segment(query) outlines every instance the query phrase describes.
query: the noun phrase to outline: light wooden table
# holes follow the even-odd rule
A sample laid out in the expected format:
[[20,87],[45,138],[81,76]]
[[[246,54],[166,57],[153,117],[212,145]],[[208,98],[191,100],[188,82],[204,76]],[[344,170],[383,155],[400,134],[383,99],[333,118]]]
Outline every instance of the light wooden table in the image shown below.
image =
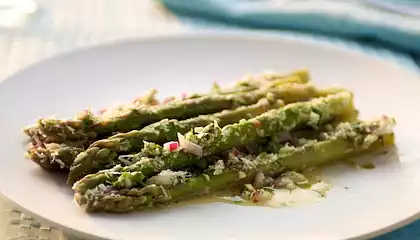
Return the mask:
[[[27,24],[10,29],[0,29],[0,80],[4,79],[29,65],[51,56],[79,48],[116,41],[127,38],[152,36],[179,33],[189,31],[179,21],[164,10],[159,4],[151,0],[73,0],[69,1],[61,0],[36,0],[39,10],[27,18]],[[14,239],[19,240],[62,240],[71,238],[62,234],[60,230],[51,228],[47,225],[13,209],[14,208],[7,203],[0,199],[0,240]]]

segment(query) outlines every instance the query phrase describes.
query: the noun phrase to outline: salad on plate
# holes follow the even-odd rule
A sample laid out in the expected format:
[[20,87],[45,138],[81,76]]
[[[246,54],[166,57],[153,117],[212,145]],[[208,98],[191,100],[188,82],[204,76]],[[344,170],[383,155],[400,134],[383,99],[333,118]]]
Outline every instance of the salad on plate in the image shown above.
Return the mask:
[[291,190],[308,187],[313,183],[303,173],[312,168],[361,155],[383,152],[394,144],[393,128],[395,124],[394,118],[384,115],[372,120],[359,120],[352,92],[343,88],[318,88],[311,81],[307,70],[298,70],[287,74],[266,73],[255,76],[247,76],[230,86],[222,87],[216,84],[208,93],[183,94],[181,98],[169,97],[160,103],[155,97],[157,90],[151,90],[147,95],[137,98],[130,104],[101,110],[96,114],[90,110],[81,111],[75,118],[62,120],[51,117],[38,119],[34,125],[24,129],[30,140],[26,156],[47,171],[67,173],[67,183],[73,188],[75,202],[88,212],[115,212],[119,213],[149,209],[207,196],[225,196],[236,198],[235,202],[263,206],[275,196],[277,188]]

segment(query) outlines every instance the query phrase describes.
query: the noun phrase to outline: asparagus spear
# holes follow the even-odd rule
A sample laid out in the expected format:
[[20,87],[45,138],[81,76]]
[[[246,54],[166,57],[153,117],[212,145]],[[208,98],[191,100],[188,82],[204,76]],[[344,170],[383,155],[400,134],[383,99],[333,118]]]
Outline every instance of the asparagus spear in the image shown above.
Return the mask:
[[[285,146],[277,154],[261,154],[251,161],[245,161],[239,158],[226,161],[226,168],[219,169],[213,168],[201,175],[194,177],[187,177],[184,172],[171,172],[171,174],[163,174],[155,179],[148,180],[149,184],[142,188],[135,188],[117,189],[101,184],[84,192],[78,192],[76,187],[75,200],[88,211],[125,212],[143,209],[161,205],[165,205],[202,195],[207,195],[234,185],[242,185],[246,183],[251,183],[258,171],[269,174],[282,172],[286,169],[298,170],[313,166],[317,166],[358,154],[388,147],[394,143],[392,128],[395,122],[389,118],[385,117],[374,121],[350,123],[346,122],[341,124],[322,141],[314,142],[298,147]],[[134,175],[139,173],[130,173]]]
[[244,106],[231,110],[225,110],[221,112],[208,115],[201,115],[197,117],[179,121],[175,119],[165,119],[147,126],[140,130],[134,130],[127,133],[120,133],[112,136],[107,139],[100,140],[93,143],[90,147],[106,148],[118,152],[124,152],[141,150],[143,141],[147,141],[160,144],[177,139],[177,132],[185,133],[196,127],[204,126],[217,121],[220,126],[224,126],[233,123],[238,122],[242,119],[248,119],[259,115],[271,109],[278,108],[285,104],[280,100],[270,102],[266,99],[261,99],[258,103],[248,106]]
[[103,118],[94,115],[90,112],[86,112],[77,118],[64,121],[52,118],[45,118],[37,121],[37,126],[43,134],[51,138],[55,142],[60,142],[72,140],[79,140],[94,139],[100,137],[109,135],[115,132],[125,132],[139,128],[165,118],[178,119],[182,120],[197,116],[201,114],[208,114],[218,112],[226,109],[230,109],[244,105],[250,105],[255,103],[270,93],[288,103],[302,100],[303,97],[309,97],[315,93],[315,89],[312,85],[292,83],[273,88],[266,88],[244,93],[231,94],[227,95],[209,95],[198,98],[179,101],[174,101],[167,104],[149,107],[142,105],[130,109],[126,112],[113,117]]
[[61,171],[64,169],[69,169],[75,157],[80,153],[84,151],[84,147],[83,144],[75,143],[72,142],[68,143],[64,143],[60,144],[54,143],[47,143],[42,146],[32,147],[28,150],[27,155],[28,157],[43,168],[47,170],[54,171]]
[[39,145],[39,146],[45,143],[52,143],[53,141],[48,136],[44,135],[38,127],[34,126],[33,127],[25,128],[23,131],[24,133],[30,137],[30,141],[35,145]]
[[202,148],[202,155],[207,156],[229,149],[233,147],[244,146],[251,142],[264,137],[268,137],[279,132],[288,131],[307,126],[312,126],[316,128],[336,118],[342,118],[354,114],[353,97],[351,92],[345,91],[324,97],[312,99],[311,101],[294,103],[287,105],[283,108],[271,110],[254,118],[234,124],[228,125],[222,129],[215,127],[211,130],[212,134],[208,131],[196,134],[190,133],[185,136],[186,140],[198,145]]
[[[267,87],[273,87],[289,83],[307,83],[309,80],[309,73],[305,70],[299,70],[286,75],[272,74],[264,74],[263,76],[256,78],[250,78],[237,82],[234,87],[225,89],[218,89],[217,94],[227,94],[244,91],[252,91],[264,86]],[[60,168],[54,161],[52,156],[54,156],[62,152],[54,146],[53,148],[42,146],[46,143],[51,143],[57,140],[41,133],[40,129],[36,127],[24,129],[26,134],[30,136],[32,140],[39,147],[32,147],[28,152],[30,157],[32,157],[35,162],[40,163],[42,162],[45,169],[58,169],[63,167],[63,164],[59,164]],[[157,90],[152,89],[145,95],[134,100],[136,104],[150,105],[148,106],[158,105],[158,102],[155,97]],[[62,143],[60,146],[65,149],[66,163],[71,163],[71,153],[76,154],[80,150],[71,144]],[[48,166],[50,165],[56,165],[54,166]]]
[[283,106],[285,104],[280,100],[270,99],[270,101],[263,99],[256,104],[248,106],[244,106],[231,110],[225,110],[219,113],[208,115],[202,115],[195,118],[180,121],[173,119],[171,120],[165,119],[150,125],[140,130],[134,130],[130,132],[118,134],[106,139],[95,142],[86,150],[86,154],[82,153],[75,158],[69,177],[69,179],[82,177],[88,173],[94,172],[104,168],[105,165],[113,162],[119,153],[124,152],[130,152],[142,150],[143,145],[143,141],[147,141],[161,144],[167,141],[177,140],[177,133],[185,133],[196,127],[207,125],[215,121],[222,126],[240,121],[242,119],[248,119],[259,115],[269,110]]
[[[262,87],[276,87],[284,84],[293,83],[308,83],[310,78],[309,74],[307,70],[298,70],[288,74],[266,73],[256,77],[250,76],[243,79],[237,82],[231,87],[222,88],[215,83],[212,90],[209,94],[229,94],[245,92],[256,90]],[[206,94],[192,94],[186,98],[195,98],[200,97]]]
[[[216,154],[235,147],[245,146],[250,143],[283,131],[290,131],[300,127],[309,125],[314,127],[319,126],[334,119],[354,112],[352,93],[344,91],[322,98],[317,98],[307,102],[293,103],[279,109],[275,109],[248,120],[244,120],[235,124],[227,125],[221,129],[217,124],[210,124],[205,127],[197,134],[190,134],[185,137],[188,139],[179,138],[182,149],[174,151],[163,151],[160,146],[155,146],[152,151],[148,149],[136,154],[129,156],[124,156],[124,160],[128,160],[133,163],[144,157],[148,153],[153,153],[148,156],[156,157],[160,161],[139,161],[139,166],[146,178],[165,169],[181,169],[186,166],[192,165],[203,164],[202,156],[208,156]],[[96,158],[104,161],[84,161],[94,155],[100,148],[91,148],[92,153],[82,153],[78,155],[77,159],[71,168],[67,183],[72,184],[84,176],[98,170],[102,169],[105,165],[110,163],[109,158]],[[102,149],[97,153],[101,156],[105,156],[112,151],[106,149]],[[195,152],[191,153],[192,146]],[[183,141],[188,143],[183,146]]]
[[[286,85],[292,83],[301,83],[303,84],[309,82],[309,73],[305,70],[300,70],[287,75],[267,74],[261,77],[256,80],[252,78],[238,82],[233,88],[223,89],[219,89],[218,94],[231,94],[241,92],[247,92],[261,88],[277,87],[281,85]],[[38,126],[32,126],[23,130],[33,141],[43,142],[46,143],[50,143],[54,142],[59,143],[66,141],[66,136],[59,137],[55,136],[51,136],[44,134]],[[154,98],[157,92],[155,89],[151,89],[147,94],[134,100],[134,105],[140,105],[153,106],[158,105],[158,101]],[[104,110],[100,112],[101,117],[112,115],[115,115],[116,110],[119,112],[129,111],[129,106],[119,106],[117,109],[111,110]],[[196,98],[203,95],[194,94],[196,96],[188,98]],[[320,96],[325,93],[320,92]],[[92,115],[87,115],[87,117],[92,117]],[[264,81],[260,79],[263,77]],[[171,101],[176,99],[172,98]],[[246,89],[243,89],[245,85]],[[94,135],[90,136],[94,138]]]
[[[60,143],[55,143],[46,136],[42,134],[39,128],[30,128],[23,131],[32,138],[26,156],[46,170],[55,171],[61,171],[65,169],[69,169],[75,158],[79,153],[84,151],[89,144],[89,142],[81,141],[76,141]],[[146,95],[135,99],[134,104],[139,104],[152,106],[158,104],[155,96],[157,92],[155,89],[150,89]],[[119,106],[121,109],[123,106]]]
[[[239,121],[241,119],[254,117],[268,110],[282,106],[284,103],[279,100],[270,103],[267,99],[263,99],[253,105],[240,107],[233,110],[225,110],[219,113],[208,115],[204,115],[186,120],[182,121],[166,119],[146,127],[141,130],[134,130],[128,133],[121,133],[107,139],[101,140],[92,144],[90,148],[106,148],[112,151],[108,155],[94,154],[92,158],[106,157],[109,161],[113,161],[112,157],[117,155],[115,153],[141,150],[144,140],[150,141],[158,143],[163,143],[167,141],[176,140],[178,132],[184,133],[195,127],[206,125],[214,121],[218,121],[222,126]],[[27,155],[34,161],[42,166],[44,169],[51,170],[69,169],[78,154],[86,150],[81,144],[76,145],[63,143],[61,144],[44,144],[40,147],[31,147]],[[100,159],[92,160],[93,161],[102,161]]]
[[[133,162],[133,164],[125,166],[124,167],[119,164],[109,169],[102,170],[96,173],[86,175],[81,179],[73,184],[73,188],[79,192],[84,192],[87,190],[104,183],[111,182],[115,182],[117,178],[121,181],[120,175],[124,172],[123,182],[129,181],[131,185],[136,185],[140,184],[142,180],[152,176],[158,173],[162,170],[169,169],[179,169],[194,164],[200,169],[207,167],[207,163],[216,161],[218,156],[212,156],[206,157],[204,161],[196,162],[196,157],[183,151],[167,151],[157,144],[145,142],[145,147],[140,153],[133,155],[120,156],[120,158],[127,158],[126,160],[122,159],[122,161]],[[136,173],[136,180],[131,177],[130,173]],[[160,155],[163,157],[158,157],[155,155]],[[175,161],[177,166],[174,165]]]
[[75,141],[63,143],[62,144],[52,143],[47,139],[36,129],[32,129],[27,133],[31,135],[31,141],[28,145],[28,149],[26,155],[29,158],[46,170],[57,171],[64,169],[68,169],[71,165],[74,159],[74,157],[85,149],[86,145],[85,141]]
[[[140,185],[147,175],[148,177],[156,173],[157,169],[166,169],[171,168],[172,161],[177,161],[178,166],[185,166],[179,163],[191,163],[196,158],[182,151],[165,151],[160,145],[153,143],[145,142],[145,146],[141,152],[134,155],[123,155],[119,157],[124,166],[117,164],[113,167],[109,169],[102,170],[96,173],[87,175],[73,185],[73,188],[76,192],[84,194],[88,189],[91,189],[101,184],[110,183],[115,187],[122,186],[120,183],[125,183],[129,182],[132,186]],[[322,131],[310,129],[305,129],[305,130],[293,132],[291,138],[304,136],[311,139],[317,139],[326,131]],[[214,155],[206,158],[205,161],[200,161],[203,165],[195,169],[203,169],[209,167],[204,163],[211,163],[216,161],[221,158],[225,158],[226,154]],[[288,144],[287,140],[270,140],[277,146],[277,153],[282,145]],[[261,150],[253,151],[251,154],[263,153],[269,147],[263,147],[267,142],[257,143]],[[227,155],[231,154],[236,155],[240,152],[250,152],[246,150],[233,148],[235,149],[227,151]],[[166,163],[162,161],[162,158],[155,158],[160,155],[164,155]],[[131,176],[131,173],[135,173],[135,176]]]
[[[137,151],[142,145],[142,140],[146,140],[163,144],[165,137],[167,141],[176,139],[176,132],[184,133],[193,127],[205,125],[217,119],[221,126],[238,121],[243,118],[256,116],[260,113],[276,106],[272,104],[265,109],[263,102],[247,107],[241,107],[232,112],[226,110],[215,115],[204,115],[194,118],[181,121],[164,119],[141,130],[142,131],[134,130],[128,133],[119,134],[106,140],[99,141],[91,147],[108,148],[111,150],[108,154],[103,154],[107,152],[101,151],[99,155],[95,154],[90,158],[94,161],[104,162],[103,158],[108,158],[107,162],[112,160],[116,156],[115,152],[132,151]],[[307,99],[306,94],[317,96],[323,96],[342,90],[338,89],[316,89],[315,91],[311,85],[290,85],[283,91],[274,91],[279,96],[291,96],[287,99]],[[29,155],[37,162],[41,162],[36,158],[42,157],[45,169],[58,169],[55,167],[49,167],[44,164],[54,164],[54,159],[61,160],[53,157],[60,150],[55,148],[51,150],[47,148],[40,149],[33,149]],[[65,168],[68,168],[68,164],[72,162],[80,151],[78,148],[72,149],[72,146],[66,146],[64,143],[59,145],[65,149]],[[33,128],[28,132],[35,140],[39,139],[39,131]],[[277,97],[269,92],[268,97],[272,98]],[[99,158],[101,155],[100,159],[95,160],[92,158]],[[41,137],[46,138],[43,134]],[[293,94],[297,95],[292,97]]]

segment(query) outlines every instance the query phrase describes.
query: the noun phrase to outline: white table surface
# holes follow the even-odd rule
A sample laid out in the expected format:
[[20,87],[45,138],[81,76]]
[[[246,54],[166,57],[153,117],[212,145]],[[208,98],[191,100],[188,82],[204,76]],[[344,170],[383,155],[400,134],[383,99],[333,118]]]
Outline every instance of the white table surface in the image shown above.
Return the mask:
[[[79,48],[117,41],[121,39],[137,37],[143,37],[186,32],[187,28],[181,24],[155,1],[150,0],[35,0],[38,5],[38,11],[28,16],[25,24],[10,28],[1,27],[2,18],[0,13],[0,79],[3,80],[12,74],[29,65],[51,56]],[[14,239],[19,240],[55,240],[74,239],[68,236],[64,236],[59,229],[52,229],[47,225],[15,210],[10,204],[0,199],[0,240]]]

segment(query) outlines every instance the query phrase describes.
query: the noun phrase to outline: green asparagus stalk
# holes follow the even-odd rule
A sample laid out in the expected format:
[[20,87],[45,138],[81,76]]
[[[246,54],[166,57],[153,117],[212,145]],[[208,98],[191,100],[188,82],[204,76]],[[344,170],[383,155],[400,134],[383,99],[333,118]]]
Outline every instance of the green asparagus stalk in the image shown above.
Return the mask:
[[196,127],[204,126],[217,121],[220,126],[224,126],[230,124],[238,122],[242,119],[248,119],[259,115],[269,110],[283,106],[285,104],[280,100],[269,101],[266,99],[261,99],[258,103],[248,106],[244,106],[231,110],[225,110],[218,113],[207,115],[201,115],[197,117],[179,121],[175,119],[165,119],[147,126],[140,130],[134,130],[127,133],[120,133],[105,139],[94,142],[90,147],[106,148],[118,152],[128,152],[141,150],[144,141],[146,141],[160,144],[177,139],[177,133],[185,133]]
[[215,126],[212,130],[201,133],[194,134],[192,133],[185,136],[186,140],[198,145],[202,148],[202,153],[197,155],[208,156],[235,147],[244,146],[249,143],[264,137],[269,137],[276,133],[285,131],[289,131],[308,126],[317,128],[328,122],[332,121],[336,119],[345,118],[349,115],[354,115],[353,94],[347,91],[343,91],[338,93],[319,98],[312,99],[311,101],[293,103],[279,109],[274,109],[254,118],[234,124],[228,125],[220,129]]
[[[205,115],[183,121],[169,120],[164,119],[159,122],[145,128],[140,133],[137,129],[125,134],[119,134],[109,139],[98,142],[91,147],[110,148],[111,152],[107,155],[103,155],[103,150],[100,155],[94,154],[93,158],[97,158],[97,156],[102,156],[108,158],[111,162],[116,155],[113,151],[119,152],[128,151],[137,151],[142,145],[142,140],[146,140],[158,143],[163,143],[166,135],[166,141],[176,140],[176,127],[179,133],[184,133],[193,127],[205,125],[216,119],[220,119],[219,122],[220,127],[235,121],[239,121],[242,115],[246,118],[254,117],[263,111],[261,104],[257,104],[247,107],[242,107],[232,112],[225,110],[224,112],[216,114],[216,116],[210,115]],[[51,149],[47,147],[35,148],[31,148],[29,155],[34,161],[38,163],[42,162],[45,169],[68,169],[69,166],[81,150],[79,147],[71,146],[62,143],[59,145],[63,150],[55,148]],[[32,128],[27,130],[27,134],[31,136],[32,140],[43,143],[51,143],[52,141],[48,136],[41,134],[38,128]],[[305,91],[312,92],[312,86],[308,85],[302,87],[296,84],[295,88],[288,88],[293,93],[297,95],[296,100],[301,96],[303,100]],[[314,96],[324,96],[335,92],[342,91],[339,89],[316,89]],[[57,161],[61,163],[62,158],[66,164],[59,164],[61,168],[58,168]],[[173,129],[168,133],[173,133],[167,135],[162,131]],[[60,158],[55,158],[59,152]],[[131,150],[131,146],[137,146]],[[56,166],[48,166],[49,163]],[[85,144],[89,144],[87,140]],[[114,151],[110,146],[115,149]],[[98,161],[104,161],[100,159]]]
[[25,128],[23,131],[24,133],[30,137],[30,141],[35,145],[41,145],[45,143],[52,143],[53,141],[48,136],[44,135],[38,127],[32,126],[34,127]]
[[[209,95],[212,94],[230,94],[243,92],[247,92],[259,89],[265,87],[275,87],[286,84],[295,83],[299,83],[303,84],[308,83],[309,79],[309,74],[307,70],[298,70],[289,74],[264,74],[260,77],[254,78],[250,78],[243,80],[237,82],[233,87],[229,88],[225,88],[212,91]],[[138,104],[150,106],[158,105],[158,102],[155,96],[157,93],[156,89],[150,89],[148,93],[134,100],[134,104]],[[41,129],[34,127],[31,127],[24,129],[24,132],[33,139],[34,133],[39,133]],[[38,134],[38,140],[41,135],[46,143],[61,141],[60,139],[56,137],[52,139],[45,135]],[[206,95],[194,94],[189,97],[186,98],[195,98],[204,96]],[[175,101],[175,98],[171,99]]]
[[[103,211],[108,212],[125,212],[144,209],[156,206],[165,205],[192,198],[198,196],[211,194],[238,184],[242,186],[246,183],[251,183],[258,171],[268,175],[281,172],[287,169],[298,170],[321,165],[358,154],[381,149],[393,145],[394,139],[392,128],[395,123],[393,119],[385,117],[375,121],[351,123],[347,122],[341,124],[322,141],[314,142],[298,147],[285,146],[276,154],[263,153],[250,161],[245,161],[240,158],[226,160],[226,165],[222,168],[215,167],[201,175],[194,177],[187,177],[184,172],[167,172],[149,180],[147,185],[142,188],[132,188],[132,184],[123,189],[119,189],[101,184],[92,189],[82,192],[78,192],[76,187],[75,199],[85,210],[93,212]],[[128,175],[140,174],[136,172]]]
[[68,179],[77,179],[85,175],[102,169],[108,164],[112,163],[120,153],[127,152],[140,151],[143,146],[143,141],[146,141],[160,144],[177,139],[177,133],[185,133],[196,127],[204,126],[216,121],[220,126],[224,126],[230,124],[238,122],[242,119],[248,119],[259,115],[271,109],[278,108],[285,104],[280,100],[270,99],[270,102],[266,99],[261,99],[258,103],[248,106],[244,106],[231,110],[225,110],[219,113],[208,115],[202,115],[195,118],[180,121],[173,119],[169,120],[165,119],[150,125],[140,130],[134,130],[130,132],[117,134],[109,138],[95,142],[83,153],[76,157]]
[[27,157],[32,160],[44,169],[52,171],[59,171],[68,170],[73,162],[75,157],[85,149],[83,145],[78,143],[71,142],[69,143],[64,143],[60,144],[54,143],[48,143],[41,145],[43,146],[30,147],[27,153]]
[[[249,120],[244,120],[237,123],[224,126],[222,130],[217,124],[210,124],[203,128],[199,133],[186,135],[186,139],[179,138],[181,148],[174,151],[165,151],[160,146],[156,146],[151,150],[144,150],[137,154],[129,156],[124,156],[125,160],[131,162],[135,162],[145,157],[145,154],[150,153],[148,157],[155,157],[160,161],[139,161],[139,166],[146,178],[151,176],[165,169],[181,169],[187,166],[192,165],[203,164],[202,156],[210,156],[237,147],[245,146],[250,143],[283,131],[289,131],[309,125],[315,127],[323,125],[325,123],[354,112],[353,97],[350,92],[344,91],[336,94],[321,98],[317,98],[307,102],[293,103],[279,109],[274,109]],[[84,176],[99,170],[110,163],[109,158],[95,158],[98,159],[106,159],[103,161],[83,161],[94,155],[99,148],[93,149],[91,154],[84,152],[78,155],[77,159],[70,170],[67,183],[72,184]],[[108,149],[102,149],[96,153],[101,156],[105,156],[112,152]],[[183,147],[183,142],[186,142]]]
[[[115,166],[109,169],[102,170],[96,173],[87,175],[73,185],[73,189],[79,193],[85,193],[88,189],[92,189],[100,184],[113,183],[118,182],[118,187],[120,182],[130,182],[134,187],[142,181],[146,176],[150,176],[154,174],[156,169],[165,164],[161,159],[153,158],[157,155],[161,155],[164,150],[160,145],[153,143],[146,142],[145,147],[140,153],[132,155],[123,155],[119,156],[119,160],[122,164],[115,164]],[[236,148],[228,151],[225,153],[237,155],[241,152],[255,155],[264,152],[278,152],[280,148],[288,144],[295,146],[299,146],[307,143],[308,141],[321,139],[326,133],[332,131],[332,124],[327,124],[316,130],[310,128],[295,131],[290,133],[288,138],[282,137],[278,138],[273,136],[260,142],[255,143],[257,149],[250,151],[248,149]],[[191,155],[181,152],[166,152],[166,159],[170,158],[178,161],[189,161]],[[204,162],[211,163],[227,156],[225,154],[207,157]],[[131,179],[130,174],[134,172],[136,173],[136,179]],[[305,138],[305,142],[300,143],[296,140]],[[195,169],[203,169],[208,166],[203,166]],[[164,167],[162,169],[170,168],[170,166]],[[137,178],[141,173],[142,178]]]
[[[148,176],[156,174],[157,169],[174,169],[170,163],[177,160],[178,166],[185,166],[180,164],[181,161],[188,164],[194,161],[195,157],[182,151],[165,151],[160,145],[153,143],[145,142],[145,147],[140,153],[132,155],[123,155],[118,157],[125,167],[117,163],[113,168],[102,170],[96,173],[87,175],[73,185],[73,188],[76,192],[84,194],[88,189],[92,189],[101,184],[111,183],[115,187],[127,187],[127,182],[129,182],[131,186],[138,186]],[[298,138],[303,137],[311,139],[318,139],[325,131],[309,129],[294,132],[290,134]],[[217,161],[218,159],[225,158],[226,154],[206,157],[205,161],[199,161],[203,163],[203,166],[195,167],[197,169],[203,169],[209,166],[204,163],[211,163]],[[288,143],[286,139],[281,141],[276,139],[277,140],[270,140],[276,145],[277,153],[281,147]],[[269,147],[262,147],[267,143],[265,141],[257,144],[262,149],[251,154],[262,153]],[[246,150],[239,150],[235,148],[226,152],[229,154],[239,154],[239,152],[249,152]],[[164,155],[167,163],[163,162],[161,158],[154,158],[158,155]],[[135,176],[131,176],[131,173],[135,173]],[[125,186],[120,184],[125,182]]]
[[[243,92],[247,92],[258,89],[263,88],[277,87],[281,85],[285,85],[293,83],[299,83],[303,84],[309,82],[309,73],[305,70],[300,70],[287,75],[278,75],[273,74],[269,75],[265,74],[262,81],[261,77],[257,80],[252,78],[238,82],[233,88],[223,89],[219,89],[216,94],[231,94]],[[33,141],[40,141],[44,143],[51,143],[53,142],[60,143],[67,140],[65,135],[59,137],[49,134],[49,135],[42,132],[38,126],[32,126],[23,130]],[[138,105],[153,106],[158,105],[158,101],[156,100],[155,96],[157,92],[155,89],[151,89],[147,94],[134,100],[134,104],[140,106]],[[121,107],[118,110],[118,112],[124,112],[128,111],[128,106]],[[112,110],[106,110],[101,112],[102,118],[105,111],[105,116],[108,111],[117,112]],[[195,94],[195,96],[190,98],[196,98],[202,96]],[[90,138],[96,137],[95,135],[91,135]],[[88,115],[85,117],[92,117],[92,115]],[[320,96],[325,93],[320,92]],[[94,121],[87,121],[88,123]],[[171,101],[176,99],[172,98]],[[213,95],[216,93],[213,91]]]
[[[253,105],[240,107],[233,110],[225,110],[219,113],[208,115],[204,115],[186,120],[181,121],[175,120],[169,120],[165,119],[146,127],[141,130],[134,130],[128,133],[121,133],[107,139],[101,140],[92,144],[90,148],[106,148],[112,151],[108,155],[94,154],[92,158],[106,157],[109,161],[113,161],[112,157],[116,156],[116,153],[137,151],[141,150],[144,141],[149,141],[161,144],[172,140],[176,140],[178,132],[185,133],[193,128],[206,125],[214,121],[218,121],[221,126],[236,122],[242,119],[252,118],[268,110],[282,106],[284,103],[280,100],[270,102],[266,99],[262,99],[257,103]],[[69,169],[79,153],[85,151],[81,145],[68,144],[64,143],[60,144],[42,144],[41,142],[42,147],[31,147],[28,152],[28,156],[47,170],[58,170]],[[92,159],[92,161],[101,161],[101,159]]]
[[[212,90],[209,94],[222,94],[222,95],[247,92],[259,89],[263,87],[275,87],[286,84],[293,83],[302,83],[300,84],[308,83],[310,78],[309,74],[307,70],[298,70],[288,74],[266,73],[256,77],[252,77],[250,76],[237,82],[231,87],[227,87],[223,88],[215,83]],[[186,98],[193,98],[202,97],[208,94],[192,94]]]
[[[92,158],[98,158],[98,156],[109,158],[107,161],[112,161],[116,155],[115,152],[132,151],[137,151],[142,145],[142,140],[152,141],[158,143],[163,143],[166,135],[166,141],[175,140],[177,132],[184,133],[194,127],[205,125],[218,118],[221,126],[238,121],[242,118],[251,118],[269,109],[264,109],[262,103],[246,107],[242,107],[232,112],[226,111],[214,115],[205,115],[179,122],[176,120],[163,120],[148,127],[139,132],[135,130],[126,134],[119,134],[107,140],[99,141],[97,147],[95,144],[91,147],[108,148],[113,144],[117,144],[107,156],[103,154],[107,152],[102,151],[98,154],[94,154]],[[307,94],[317,96],[323,96],[342,90],[338,89],[315,89],[310,85],[288,85],[281,91],[276,91],[277,96],[289,96],[288,99],[302,100],[308,98]],[[57,152],[62,152],[57,149],[51,150],[47,148],[42,148],[37,150],[32,150],[29,155],[34,157],[35,162],[39,162],[38,156],[43,156],[42,162],[46,164],[55,162],[52,156]],[[66,163],[71,163],[71,159],[75,159],[77,155],[70,156],[81,152],[79,148],[74,149],[70,146],[63,144],[59,145],[65,148],[66,156]],[[44,135],[40,136],[39,131],[33,128],[31,135],[34,140],[36,136],[47,137]],[[43,166],[47,169],[56,169],[56,167],[51,167]],[[268,95],[275,99],[274,94],[269,93]],[[105,162],[101,159],[98,159],[99,162]],[[131,150],[131,146],[137,146]],[[269,107],[276,107],[274,104]],[[282,80],[287,82],[287,79]],[[296,95],[291,97],[294,93]],[[173,131],[167,131],[171,129]],[[123,139],[127,137],[129,139]]]
[[[184,167],[195,164],[197,165],[195,166],[202,169],[207,167],[207,163],[213,162],[217,160],[217,156],[212,156],[206,157],[203,161],[197,162],[196,156],[187,153],[183,151],[168,151],[156,144],[146,142],[143,150],[139,154],[120,156],[121,161],[126,161],[134,164],[124,166],[124,167],[119,164],[109,169],[102,170],[96,173],[86,175],[81,179],[73,184],[73,188],[79,192],[83,192],[96,186],[109,182],[115,182],[123,172],[125,173],[123,182],[130,182],[130,185],[137,185],[141,183],[132,178],[130,174],[132,173],[136,173],[136,179],[141,181],[158,173],[162,170],[169,169],[181,169]],[[163,157],[156,157],[156,155],[160,155]],[[176,166],[172,163],[176,162]]]
[[[60,143],[55,143],[46,136],[42,134],[39,128],[30,128],[23,131],[32,138],[26,156],[43,168],[52,171],[59,171],[68,170],[76,157],[79,153],[84,151],[89,144],[89,142],[80,141],[76,141]],[[155,89],[150,89],[146,95],[135,99],[134,104],[140,104],[152,106],[158,104],[155,96],[157,92]]]
[[87,147],[87,144],[83,141],[75,141],[58,144],[49,142],[37,129],[31,129],[29,133],[31,136],[31,141],[28,145],[26,156],[43,168],[47,170],[54,171],[60,171],[64,169],[69,169],[75,157]]
[[269,93],[283,100],[285,103],[301,101],[304,96],[306,99],[315,93],[315,89],[312,85],[292,83],[273,88],[266,88],[244,93],[231,94],[227,95],[209,95],[198,98],[179,101],[174,101],[167,104],[149,107],[149,106],[140,105],[132,108],[125,112],[113,117],[102,118],[94,115],[90,112],[86,112],[77,118],[65,121],[52,118],[39,119],[36,126],[42,133],[50,138],[55,142],[60,142],[72,140],[82,140],[93,139],[109,135],[115,132],[126,132],[137,129],[166,118],[182,120],[204,114],[209,114],[241,106],[254,104],[264,97]]

